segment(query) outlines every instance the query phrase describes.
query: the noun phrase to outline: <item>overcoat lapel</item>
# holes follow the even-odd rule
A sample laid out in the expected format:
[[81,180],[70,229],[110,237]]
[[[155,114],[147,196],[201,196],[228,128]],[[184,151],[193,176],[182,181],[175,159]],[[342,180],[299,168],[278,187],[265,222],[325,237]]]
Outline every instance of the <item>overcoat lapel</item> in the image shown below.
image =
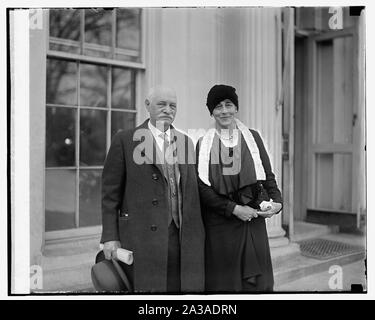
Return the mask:
[[177,151],[177,158],[179,170],[179,175],[177,178],[178,183],[181,183],[182,190],[186,189],[185,188],[185,184],[187,180],[187,160],[188,158],[186,152],[187,152],[187,148],[186,144],[185,137],[181,134],[174,128],[172,126],[172,131],[174,141],[175,140]]
[[151,164],[157,167],[162,175],[165,177],[165,173],[163,169],[162,162],[162,156],[161,152],[158,147],[154,137],[148,127],[148,123],[149,119],[148,119],[136,129],[136,133],[138,129],[143,130],[139,136],[144,137],[145,141],[138,139],[134,137],[136,144],[135,148],[142,143],[142,149],[141,155],[147,159],[146,163]]
[[[144,149],[144,151],[142,151],[142,155],[147,159],[148,163],[155,165],[159,170],[162,175],[167,179],[165,175],[165,171],[162,164],[163,162],[163,155],[161,151],[158,147],[154,137],[148,127],[148,118],[144,123],[140,125],[137,129],[143,129],[141,136],[143,135],[145,140],[143,142],[139,140],[138,146],[141,142]],[[182,185],[181,186],[184,191],[184,185],[187,180],[187,176],[188,168],[186,164],[188,163],[188,147],[186,144],[185,137],[180,133],[171,125],[171,130],[172,138],[176,144],[177,159],[179,168],[179,173],[177,177],[177,183]],[[152,150],[152,153],[149,151]]]

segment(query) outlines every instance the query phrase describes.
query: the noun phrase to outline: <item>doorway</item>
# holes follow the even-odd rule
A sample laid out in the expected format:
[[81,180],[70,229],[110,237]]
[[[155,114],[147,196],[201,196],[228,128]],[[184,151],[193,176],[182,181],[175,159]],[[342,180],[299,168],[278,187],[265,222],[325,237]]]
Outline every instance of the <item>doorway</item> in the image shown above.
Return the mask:
[[348,28],[337,31],[330,31],[295,37],[295,122],[294,195],[294,220],[311,222],[323,224],[335,224],[348,226],[356,223],[357,185],[356,155],[354,147],[359,137],[357,128],[358,112],[356,83],[358,78],[356,63],[357,59],[357,36],[354,28]]

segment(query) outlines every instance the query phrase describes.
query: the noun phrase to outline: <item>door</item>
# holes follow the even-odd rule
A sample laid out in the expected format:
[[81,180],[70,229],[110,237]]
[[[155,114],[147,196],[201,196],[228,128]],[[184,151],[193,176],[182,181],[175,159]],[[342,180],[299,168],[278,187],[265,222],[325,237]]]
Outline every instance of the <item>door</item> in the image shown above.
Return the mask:
[[307,191],[307,209],[312,211],[342,213],[356,213],[357,188],[353,187],[357,185],[355,165],[356,161],[356,154],[353,149],[357,139],[356,128],[358,118],[356,82],[357,77],[356,58],[357,38],[353,28],[329,32],[319,35],[309,37],[307,43],[308,47],[307,104],[307,135],[307,171],[306,175]]

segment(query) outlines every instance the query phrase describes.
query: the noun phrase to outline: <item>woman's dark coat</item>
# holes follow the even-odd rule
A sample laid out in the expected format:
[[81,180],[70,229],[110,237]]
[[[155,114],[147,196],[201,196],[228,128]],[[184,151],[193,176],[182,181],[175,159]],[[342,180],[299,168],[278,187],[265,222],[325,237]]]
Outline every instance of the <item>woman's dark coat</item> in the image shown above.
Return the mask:
[[[233,210],[237,203],[218,193],[212,187],[205,184],[199,179],[199,184],[202,212],[206,230],[206,291],[215,291],[228,292],[243,291],[244,276],[250,278],[255,277],[256,281],[253,285],[247,283],[247,291],[271,291],[273,287],[273,272],[265,220],[263,217],[254,218],[249,222],[244,222],[232,214]],[[266,175],[266,180],[261,182],[265,190],[264,195],[264,200],[271,198],[275,202],[283,203],[281,194],[277,186],[268,155],[259,134],[255,130],[250,130],[257,144],[262,162]],[[245,259],[248,263],[245,271],[243,270]],[[199,142],[197,150],[197,160],[199,157]],[[247,243],[247,251],[242,250]],[[258,199],[260,203],[262,199]]]

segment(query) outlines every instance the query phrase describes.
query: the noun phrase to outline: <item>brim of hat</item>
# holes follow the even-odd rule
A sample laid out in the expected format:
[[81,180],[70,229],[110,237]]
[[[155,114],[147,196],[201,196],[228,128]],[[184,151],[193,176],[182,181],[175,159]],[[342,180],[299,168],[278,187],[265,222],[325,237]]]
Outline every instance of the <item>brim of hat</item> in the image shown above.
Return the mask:
[[106,260],[103,251],[100,251],[97,255],[95,261],[96,261],[95,265],[91,269],[91,277],[95,290],[103,292],[131,292],[132,290],[130,282],[128,277],[125,272],[121,267],[119,262],[114,261],[110,260]]

